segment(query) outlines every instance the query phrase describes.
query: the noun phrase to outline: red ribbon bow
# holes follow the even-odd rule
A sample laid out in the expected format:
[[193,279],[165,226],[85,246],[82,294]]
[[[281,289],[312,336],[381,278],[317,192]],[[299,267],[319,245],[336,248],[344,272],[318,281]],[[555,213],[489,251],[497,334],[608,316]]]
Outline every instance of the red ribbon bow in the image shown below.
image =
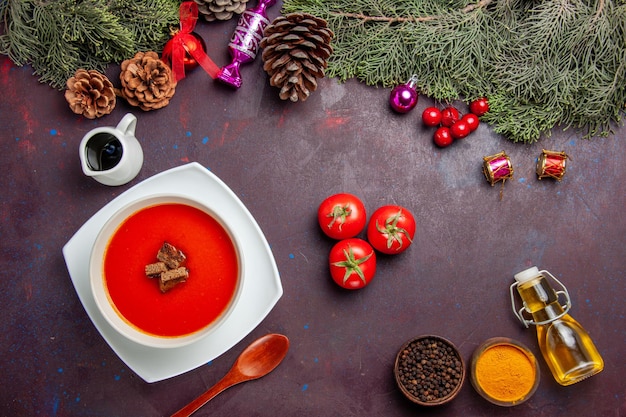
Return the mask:
[[167,62],[171,62],[172,70],[178,82],[185,77],[184,59],[185,53],[189,53],[204,70],[214,79],[216,78],[220,68],[213,62],[201,48],[192,48],[187,45],[197,43],[197,39],[191,34],[195,26],[198,19],[198,6],[193,0],[181,3],[179,10],[180,18],[180,29],[168,43],[171,43],[171,48],[164,48],[162,59]]

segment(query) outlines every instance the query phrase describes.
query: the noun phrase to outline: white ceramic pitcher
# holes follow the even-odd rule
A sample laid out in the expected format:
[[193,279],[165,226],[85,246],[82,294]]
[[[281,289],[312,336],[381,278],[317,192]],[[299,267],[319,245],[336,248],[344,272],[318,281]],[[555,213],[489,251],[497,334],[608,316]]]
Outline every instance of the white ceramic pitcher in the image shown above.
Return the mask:
[[111,186],[118,186],[128,183],[137,176],[143,164],[143,152],[140,144],[135,135],[135,131],[137,119],[133,114],[127,113],[116,127],[100,127],[93,129],[86,134],[81,141],[79,151],[82,169],[85,175],[92,177],[100,183]]

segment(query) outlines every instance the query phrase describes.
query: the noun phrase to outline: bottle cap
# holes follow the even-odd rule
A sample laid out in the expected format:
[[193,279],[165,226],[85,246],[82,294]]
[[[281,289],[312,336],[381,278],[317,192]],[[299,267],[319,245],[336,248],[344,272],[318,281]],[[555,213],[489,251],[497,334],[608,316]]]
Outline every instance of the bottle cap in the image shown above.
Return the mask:
[[515,280],[520,284],[528,281],[540,275],[537,266],[532,266],[534,267],[529,268],[514,275]]

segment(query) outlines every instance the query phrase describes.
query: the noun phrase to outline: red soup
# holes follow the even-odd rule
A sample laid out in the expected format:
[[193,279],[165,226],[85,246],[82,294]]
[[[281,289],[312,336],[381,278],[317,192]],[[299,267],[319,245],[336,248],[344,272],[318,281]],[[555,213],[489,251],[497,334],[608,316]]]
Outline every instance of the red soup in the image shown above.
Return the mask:
[[[116,231],[110,241],[104,255],[103,273],[108,296],[122,318],[140,331],[162,337],[179,337],[199,331],[217,320],[228,307],[236,291],[239,271],[236,250],[226,230],[212,217],[199,209],[184,204],[168,203],[144,208],[128,217]],[[184,253],[189,274],[187,281],[178,285],[166,293],[161,292],[156,278],[148,278],[145,274],[145,265],[156,262],[156,255],[164,242],[168,242]]]

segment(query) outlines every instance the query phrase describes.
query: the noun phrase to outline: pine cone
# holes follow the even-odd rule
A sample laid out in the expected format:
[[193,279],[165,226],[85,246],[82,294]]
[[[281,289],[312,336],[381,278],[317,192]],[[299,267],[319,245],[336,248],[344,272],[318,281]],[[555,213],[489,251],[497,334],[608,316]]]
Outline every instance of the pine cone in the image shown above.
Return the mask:
[[292,13],[287,15],[278,17],[265,29],[263,38],[260,45],[263,50],[262,57],[264,64],[264,69],[270,77],[270,84],[281,89],[279,95],[282,100],[289,99],[294,102],[300,100],[305,101],[308,97],[317,87],[317,78],[324,78],[327,60],[333,51],[330,42],[334,35],[332,31],[328,28],[325,20],[306,13]]
[[200,16],[201,16],[207,21],[224,20],[228,20],[232,18],[234,14],[240,14],[245,11],[248,0],[194,0],[198,7]]
[[122,84],[122,88],[121,93],[124,97],[131,105],[140,107],[144,111],[159,109],[166,106],[174,94],[177,83],[170,68],[161,60],[156,52],[149,51],[147,52],[137,52],[133,58],[123,61],[121,65],[120,79]]
[[103,74],[95,70],[90,70],[78,69],[75,73],[73,77],[69,78],[66,83],[67,89],[65,93],[65,97],[72,111],[85,117],[91,119],[97,118],[111,113],[116,104],[116,97],[113,86],[109,79]]

